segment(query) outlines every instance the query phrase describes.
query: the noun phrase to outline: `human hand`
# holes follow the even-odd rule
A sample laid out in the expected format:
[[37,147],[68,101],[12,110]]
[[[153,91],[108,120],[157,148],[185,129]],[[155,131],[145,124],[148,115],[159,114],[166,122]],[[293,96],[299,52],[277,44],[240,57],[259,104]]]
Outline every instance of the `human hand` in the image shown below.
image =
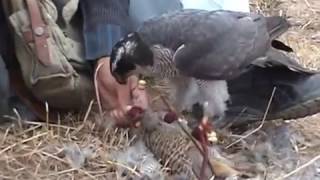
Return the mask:
[[143,110],[148,107],[148,102],[147,94],[144,90],[138,89],[138,78],[134,76],[129,77],[127,84],[123,85],[119,84],[114,78],[111,74],[110,69],[109,58],[101,58],[98,62],[96,69],[97,73],[97,77],[98,87],[97,87],[101,101],[102,106],[105,110],[109,110],[111,115],[116,121],[116,125],[124,127],[127,126],[131,126],[131,120],[132,116],[127,116],[127,112],[134,106],[139,107]]

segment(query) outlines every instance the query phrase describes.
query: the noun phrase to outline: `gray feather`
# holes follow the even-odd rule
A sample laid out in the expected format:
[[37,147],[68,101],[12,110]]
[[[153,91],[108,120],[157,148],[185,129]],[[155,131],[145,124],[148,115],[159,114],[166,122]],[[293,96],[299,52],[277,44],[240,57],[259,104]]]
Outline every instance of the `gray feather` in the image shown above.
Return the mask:
[[289,29],[291,25],[290,25],[288,21],[287,21],[282,17],[278,16],[274,16],[272,17],[266,17],[267,27],[269,34],[272,40],[273,39],[278,38],[278,37]]
[[[288,22],[283,18],[278,16],[270,17],[266,17],[260,14],[237,12],[221,10],[216,11],[194,10],[190,9],[177,12],[169,13],[145,22],[138,32],[145,43],[152,48],[155,57],[153,71],[161,75],[160,77],[171,79],[176,91],[175,96],[175,102],[179,110],[190,110],[192,105],[197,102],[209,101],[210,115],[214,115],[223,116],[226,109],[226,102],[229,98],[227,86],[225,81],[233,79],[248,71],[253,66],[265,67],[272,66],[282,66],[298,72],[308,72],[303,67],[282,55],[280,51],[273,49],[272,44],[273,40],[288,30],[290,26]],[[156,50],[156,46],[162,47]]]
[[260,57],[264,57],[267,51],[271,46],[270,42],[283,33],[290,27],[289,23],[282,17],[265,17],[262,15],[250,13],[237,12],[221,10],[215,11],[195,10],[190,9],[179,12],[175,12],[166,14],[148,21],[140,28],[139,32],[144,42],[151,46],[157,44],[176,51],[181,45],[185,45],[176,52],[174,61],[177,68],[181,74],[199,79],[214,80],[229,80],[237,76],[246,71],[251,62]]
[[312,70],[304,67],[287,54],[284,53],[275,49],[271,48],[267,53],[266,57],[258,59],[257,59],[251,64],[253,65],[264,68],[269,67],[283,67],[288,69],[292,71],[304,74],[314,74],[320,72],[318,71]]
[[220,80],[229,79],[236,76],[243,71],[250,62],[259,57],[264,55],[268,47],[270,47],[266,18],[261,15],[238,12],[226,11],[219,11],[191,10],[185,10],[178,13],[169,13],[146,22],[139,31],[139,33],[145,42],[150,45],[159,44],[174,51],[183,44],[186,46],[182,49],[175,53],[175,60],[176,66],[182,74],[200,79],[215,80]]

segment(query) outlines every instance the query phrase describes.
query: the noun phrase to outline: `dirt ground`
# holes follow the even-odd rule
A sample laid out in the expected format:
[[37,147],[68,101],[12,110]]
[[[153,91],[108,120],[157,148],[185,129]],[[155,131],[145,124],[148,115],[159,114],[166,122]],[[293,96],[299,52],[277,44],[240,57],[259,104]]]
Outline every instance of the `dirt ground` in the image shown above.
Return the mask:
[[[17,124],[0,128],[0,179],[102,179],[124,179],[123,172],[119,173],[119,167],[137,175],[134,169],[113,160],[110,156],[126,149],[134,139],[127,130],[117,130],[109,129],[101,131],[95,123],[100,122],[97,115],[86,116],[81,118],[76,115],[71,115],[55,124],[41,123]],[[220,153],[229,159],[233,159],[240,166],[254,167],[263,173],[246,179],[271,180],[277,179],[308,180],[320,179],[320,156],[320,131],[320,113],[310,117],[289,121],[285,123],[268,123],[256,134],[247,138],[240,143],[247,149],[236,153]],[[302,64],[309,68],[320,69],[320,0],[251,0],[252,10],[257,10],[267,14],[286,14],[293,26],[281,39],[283,40],[295,50]],[[162,169],[150,160],[142,162],[157,170]],[[134,159],[135,155],[129,154],[132,161],[139,161]],[[22,121],[17,116],[16,121]],[[90,106],[87,111],[90,112]]]
[[[281,38],[293,48],[299,58],[300,62],[310,69],[320,69],[320,1],[316,0],[260,0],[256,1],[251,1],[254,8],[258,4],[265,13],[270,14],[285,14],[289,19],[293,27],[286,33]],[[295,150],[300,156],[299,162],[294,166],[299,167],[308,162],[312,165],[298,173],[297,173],[290,177],[292,179],[320,179],[320,161],[318,157],[320,154],[320,129],[319,131],[320,123],[320,115],[317,114],[310,117],[294,120],[287,124],[291,132],[291,140],[296,145]],[[272,179],[277,177],[273,177]]]

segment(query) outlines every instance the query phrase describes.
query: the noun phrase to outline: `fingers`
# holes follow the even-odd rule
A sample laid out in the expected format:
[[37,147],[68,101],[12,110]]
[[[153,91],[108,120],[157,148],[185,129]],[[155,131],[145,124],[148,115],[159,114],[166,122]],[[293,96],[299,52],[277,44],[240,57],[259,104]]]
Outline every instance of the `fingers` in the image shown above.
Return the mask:
[[117,107],[118,106],[117,95],[118,94],[114,93],[116,92],[109,89],[101,87],[97,87],[99,88],[99,94],[101,101],[101,103],[104,109],[113,109]]
[[147,97],[146,93],[140,93],[133,99],[133,103],[135,107],[136,106],[140,107],[145,110],[148,109],[149,105],[148,101],[148,97]]
[[[129,127],[134,127],[136,128],[140,126],[142,124],[138,121],[135,120],[137,119],[128,119],[126,112],[124,112],[120,109],[115,109],[111,111],[110,112],[110,116],[115,119],[115,122],[118,127],[128,128]],[[131,110],[132,106],[127,106],[127,111]],[[137,118],[136,116],[135,118]]]
[[116,109],[111,111],[110,112],[110,116],[117,120],[118,121],[126,119],[125,118],[125,113],[123,111]]
[[102,58],[98,60],[98,64],[95,70],[95,71],[97,74],[96,78],[95,76],[97,83],[97,87],[98,95],[100,98],[102,106],[106,109],[115,108],[117,105],[117,96],[116,89],[114,85],[114,79],[111,74],[109,68],[108,58]]
[[138,85],[138,87],[133,89],[132,93],[132,97],[133,105],[136,106],[140,107],[145,110],[146,109],[149,107],[149,100],[147,92],[144,87],[144,84],[140,84],[142,85]]
[[124,111],[120,108],[119,107],[116,109],[111,110],[110,112],[110,116],[116,120],[117,121],[121,122],[128,121],[127,116],[126,112],[127,113],[132,107],[133,106],[126,106],[125,111]]
[[126,111],[127,106],[132,104],[131,89],[133,82],[134,84],[136,80],[137,82],[137,78],[134,76],[130,76],[128,80],[128,84],[123,85],[119,84],[118,83],[116,87],[117,89],[118,101],[121,109],[124,111]]
[[117,98],[120,108],[124,111],[126,111],[126,107],[132,103],[131,100],[130,90],[129,86],[119,86],[117,90]]
[[100,69],[97,73],[98,91],[101,101],[102,106],[105,110],[112,109],[110,112],[110,116],[115,120],[117,125],[122,127],[131,126],[132,122],[131,123],[127,116],[127,111],[131,109],[128,105],[132,104],[131,93],[131,85],[137,84],[138,79],[134,76],[130,77],[128,81],[129,83],[125,85],[122,85],[117,82],[111,74],[110,71],[109,58],[101,58],[98,62],[99,65],[102,65]]
[[133,88],[137,87],[138,83],[138,79],[139,80],[137,76],[130,76],[128,79],[128,84],[129,82],[130,89],[135,89]]

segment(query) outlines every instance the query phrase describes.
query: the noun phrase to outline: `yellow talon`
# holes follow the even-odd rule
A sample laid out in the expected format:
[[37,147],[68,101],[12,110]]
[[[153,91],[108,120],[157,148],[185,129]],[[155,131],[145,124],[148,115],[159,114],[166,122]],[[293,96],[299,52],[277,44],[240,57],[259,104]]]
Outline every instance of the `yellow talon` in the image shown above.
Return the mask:
[[138,83],[138,88],[141,89],[145,89],[146,84],[147,84],[145,80],[139,80]]
[[218,140],[216,132],[212,131],[209,133],[207,133],[208,139],[209,142],[212,143],[216,143]]

